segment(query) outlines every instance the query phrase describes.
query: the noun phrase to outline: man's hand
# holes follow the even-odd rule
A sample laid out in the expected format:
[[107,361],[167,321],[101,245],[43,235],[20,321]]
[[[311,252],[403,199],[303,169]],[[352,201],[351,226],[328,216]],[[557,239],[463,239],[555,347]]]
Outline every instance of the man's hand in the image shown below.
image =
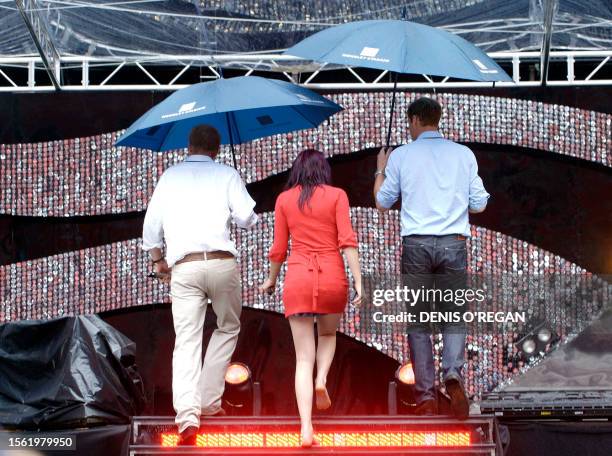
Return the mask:
[[381,148],[377,156],[377,171],[384,171],[386,167],[389,157],[394,148],[390,147],[384,147],[382,148]]
[[385,180],[385,176],[384,173],[389,157],[393,150],[392,147],[382,147],[377,156],[377,167],[373,189],[373,194],[376,207],[379,211],[384,211],[389,210],[380,205],[377,200],[377,195]]
[[154,270],[156,275],[161,281],[165,283],[169,283],[171,278],[171,269],[169,268],[166,260],[162,258],[162,260],[154,264]]

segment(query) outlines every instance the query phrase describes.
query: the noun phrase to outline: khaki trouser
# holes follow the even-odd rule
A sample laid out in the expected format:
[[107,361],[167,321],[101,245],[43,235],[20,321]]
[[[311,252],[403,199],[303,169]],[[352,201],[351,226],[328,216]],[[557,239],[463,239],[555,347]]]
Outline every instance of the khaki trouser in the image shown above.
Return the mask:
[[[171,289],[173,322],[176,336],[172,364],[173,407],[177,414],[175,420],[181,433],[189,426],[199,426],[200,415],[213,415],[220,409],[225,383],[225,373],[236,345],[240,328],[241,300],[240,280],[238,266],[235,259],[215,259],[211,260],[185,262],[172,267]],[[208,300],[212,300],[212,305],[217,318],[217,327],[212,336],[206,351],[203,367],[201,362],[203,329]]]

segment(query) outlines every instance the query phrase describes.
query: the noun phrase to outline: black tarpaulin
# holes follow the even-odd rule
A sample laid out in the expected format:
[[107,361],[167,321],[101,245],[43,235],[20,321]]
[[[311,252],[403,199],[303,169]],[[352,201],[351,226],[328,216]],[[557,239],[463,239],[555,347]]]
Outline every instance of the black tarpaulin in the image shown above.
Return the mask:
[[0,324],[0,424],[21,429],[48,429],[107,423],[128,423],[131,416],[140,414],[145,400],[143,384],[135,362],[136,347],[133,342],[95,315],[66,317],[49,320],[31,320]]

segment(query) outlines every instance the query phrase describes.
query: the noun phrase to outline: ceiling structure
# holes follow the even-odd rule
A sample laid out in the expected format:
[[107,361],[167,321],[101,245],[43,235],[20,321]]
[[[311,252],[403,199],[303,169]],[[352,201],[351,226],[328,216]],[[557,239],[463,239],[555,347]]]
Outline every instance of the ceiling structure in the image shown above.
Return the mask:
[[[286,77],[295,81],[297,73],[307,74],[300,82],[315,87],[334,85],[327,82],[317,83],[319,66],[280,55],[282,51],[309,35],[324,28],[351,21],[373,19],[404,19],[442,28],[459,35],[480,47],[506,66],[517,84],[538,85],[542,76],[547,84],[612,84],[612,78],[608,75],[612,61],[612,3],[608,0],[355,0],[315,0],[304,2],[297,0],[171,0],[167,1],[145,0],[0,0],[0,91],[49,90],[123,89],[126,84],[113,84],[116,74],[131,67],[136,70],[134,80],[127,85],[131,89],[173,89],[182,87],[181,76],[190,69],[204,67],[209,77],[217,77],[220,68],[242,69],[246,73],[263,70],[284,72]],[[351,86],[385,88],[384,72],[369,79],[347,69],[349,79],[342,82],[344,88]],[[405,87],[477,84],[428,78],[424,76],[422,81],[404,82]],[[557,81],[549,81],[547,71],[551,61],[563,62],[566,68],[564,76]],[[520,77],[522,64],[536,64],[536,78]],[[161,66],[176,69],[174,73],[161,80],[152,68]],[[93,70],[106,73],[99,81],[89,81]],[[576,62],[587,65],[585,75],[574,72]],[[80,80],[73,81],[64,73],[79,72]]]

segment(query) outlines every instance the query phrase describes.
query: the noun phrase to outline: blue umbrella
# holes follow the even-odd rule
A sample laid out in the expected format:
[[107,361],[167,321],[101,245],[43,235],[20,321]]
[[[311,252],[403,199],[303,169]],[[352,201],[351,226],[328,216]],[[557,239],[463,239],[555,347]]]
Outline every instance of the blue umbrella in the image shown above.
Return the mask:
[[285,54],[319,62],[381,69],[395,72],[393,97],[387,145],[389,141],[391,121],[393,114],[398,73],[422,74],[488,82],[513,81],[487,54],[463,38],[440,29],[412,22],[399,20],[369,20],[348,23],[325,29],[308,37],[285,51]]
[[149,110],[130,126],[117,142],[116,146],[131,146],[158,151],[163,151],[187,147],[189,133],[194,126],[205,123],[214,126],[221,134],[221,143],[233,145],[276,134],[316,127],[329,117],[344,108],[308,89],[287,82],[252,76],[239,77],[196,84],[180,90]]

